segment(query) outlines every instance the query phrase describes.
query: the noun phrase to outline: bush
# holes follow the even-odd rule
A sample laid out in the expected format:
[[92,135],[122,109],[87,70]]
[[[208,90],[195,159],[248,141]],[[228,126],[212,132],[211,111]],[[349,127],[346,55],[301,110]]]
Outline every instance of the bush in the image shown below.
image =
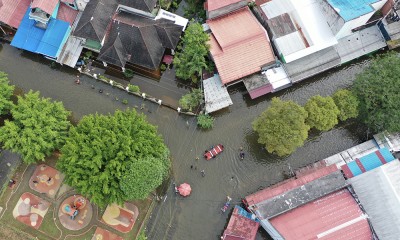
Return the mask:
[[123,72],[125,78],[128,78],[129,79],[133,77],[134,76],[134,72],[132,70],[128,69],[127,69]]
[[206,129],[213,128],[214,118],[209,115],[205,114],[201,114],[197,116],[197,125],[201,128]]
[[165,71],[167,68],[165,64],[162,64],[160,68],[161,71]]
[[99,75],[98,78],[109,83],[111,82],[109,81],[113,81],[111,79],[106,77],[107,76],[101,75]]
[[122,102],[123,104],[127,105],[128,104],[128,100],[127,99],[123,99]]
[[140,90],[139,86],[130,84],[128,84],[128,89],[129,91],[134,93],[138,93]]
[[203,94],[200,89],[194,89],[192,92],[187,94],[183,96],[182,97],[179,101],[180,106],[185,110],[187,110],[191,111],[200,104],[201,101],[203,97]]

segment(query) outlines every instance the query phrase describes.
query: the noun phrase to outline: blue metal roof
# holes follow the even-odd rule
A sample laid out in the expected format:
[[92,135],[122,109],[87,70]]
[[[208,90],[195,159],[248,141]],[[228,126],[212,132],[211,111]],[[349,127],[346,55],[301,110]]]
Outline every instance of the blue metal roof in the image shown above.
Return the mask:
[[[353,175],[353,176],[357,176],[361,174],[366,171],[369,171],[378,167],[379,167],[384,164],[392,161],[396,159],[394,157],[391,153],[387,148],[382,148],[375,152],[369,154],[360,158],[361,159],[348,163],[347,165]],[[357,161],[360,163],[362,168],[357,164]],[[379,157],[381,156],[382,158]]]
[[328,2],[338,13],[345,21],[349,21],[371,12],[375,10],[370,6],[373,3],[380,1],[381,0],[327,0]]
[[57,58],[61,51],[62,47],[70,33],[70,27],[69,23],[64,21],[52,18],[51,19],[48,24],[47,29],[42,29],[35,26],[35,21],[29,18],[30,9],[28,9],[24,16],[18,29],[11,43],[12,46],[29,51],[36,53],[42,54],[49,57]]

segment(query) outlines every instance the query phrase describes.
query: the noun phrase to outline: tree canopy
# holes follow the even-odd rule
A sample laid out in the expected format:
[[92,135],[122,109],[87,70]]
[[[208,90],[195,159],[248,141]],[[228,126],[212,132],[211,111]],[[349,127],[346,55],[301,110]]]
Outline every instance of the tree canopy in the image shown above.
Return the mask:
[[333,128],[338,122],[338,116],[340,112],[334,101],[331,97],[324,97],[317,95],[310,98],[307,102],[304,108],[308,112],[308,116],[306,122],[311,128],[315,128],[321,131],[327,131]]
[[174,62],[176,71],[176,76],[183,79],[190,79],[194,82],[197,82],[197,80],[201,75],[202,69],[207,68],[206,58],[208,54],[209,46],[208,44],[209,38],[208,34],[204,32],[201,24],[193,22],[191,22],[185,31],[185,34],[182,39],[182,42],[184,50],[176,53],[174,58]]
[[356,96],[350,91],[346,89],[343,89],[336,91],[332,97],[334,101],[340,112],[338,116],[341,121],[344,121],[351,118],[356,118],[358,115],[358,108],[359,102]]
[[24,162],[29,163],[33,163],[39,160],[44,160],[45,157],[51,155],[54,150],[60,148],[64,143],[71,123],[67,119],[70,113],[66,110],[61,102],[53,102],[48,98],[40,98],[39,93],[30,91],[23,96],[19,96],[17,105],[12,108],[11,112],[13,121],[6,120],[4,126],[0,128],[0,142],[4,143],[4,148],[20,154]]
[[117,111],[112,115],[90,115],[83,117],[76,127],[72,127],[65,144],[61,149],[61,156],[56,166],[66,175],[66,182],[82,194],[90,198],[92,202],[102,207],[109,203],[122,203],[128,200],[145,198],[153,189],[159,186],[168,173],[170,164],[169,157],[169,152],[162,139],[157,133],[156,127],[148,123],[143,114],[137,114],[135,110]]
[[400,94],[399,90],[400,84],[400,59],[397,52],[390,52],[390,53],[379,55],[373,60],[369,67],[365,68],[364,71],[357,75],[356,79],[353,86],[353,91],[360,102],[359,109],[361,120],[371,129],[376,132],[384,130],[391,132],[400,131],[400,125],[398,119],[400,119]]
[[9,80],[6,73],[0,71],[0,115],[8,113],[8,111],[12,108],[13,104],[11,100],[11,96],[13,95],[14,87],[14,86],[9,84]]
[[292,101],[283,101],[278,98],[273,98],[271,106],[258,117],[253,123],[253,128],[259,135],[258,142],[265,145],[268,152],[277,154],[279,156],[284,156],[292,153],[299,147],[303,145],[308,136],[308,131],[310,128],[305,122],[307,114],[303,107]]
[[187,110],[192,111],[193,109],[194,108],[198,106],[203,98],[203,94],[201,90],[199,89],[192,89],[194,90],[190,93],[184,95],[179,101],[180,106],[184,109]]

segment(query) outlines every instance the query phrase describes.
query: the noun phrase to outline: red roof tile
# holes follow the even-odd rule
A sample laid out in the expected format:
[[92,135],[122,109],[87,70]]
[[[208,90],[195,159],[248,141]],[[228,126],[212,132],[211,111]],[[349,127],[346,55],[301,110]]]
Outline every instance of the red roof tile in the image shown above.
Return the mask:
[[12,27],[17,28],[19,27],[20,23],[30,4],[30,0],[0,0],[0,3],[2,3],[0,7],[0,22],[2,22]]
[[337,165],[333,165],[317,170],[309,174],[300,177],[296,179],[292,179],[288,181],[286,181],[282,184],[275,185],[264,189],[248,196],[245,199],[249,205],[253,205],[274,197],[284,193],[298,187],[327,175],[334,172],[338,170]]
[[275,228],[286,240],[311,239],[338,240],[336,239],[355,240],[368,240],[372,239],[372,234],[366,219],[355,200],[347,189],[342,190],[329,194],[319,199],[297,208],[273,218],[269,220]]
[[234,81],[251,74],[260,71],[262,66],[269,64],[275,61],[275,57],[268,38],[266,32],[251,12],[247,6],[236,11],[218,18],[208,20],[207,22],[212,32],[210,39],[210,52],[213,57],[221,79],[224,84]]
[[75,20],[78,13],[78,10],[75,10],[68,6],[64,4],[60,4],[59,11],[58,9],[57,19],[59,19],[70,23],[71,27],[72,26]]
[[242,1],[243,0],[207,0],[206,5],[206,7],[208,11],[212,11],[229,5]]
[[49,14],[52,14],[55,8],[59,2],[59,0],[33,0],[32,5],[31,3],[31,8],[39,8],[45,12]]
[[239,209],[235,207],[232,214],[227,227],[226,228],[223,235],[223,240],[238,240],[242,239],[245,240],[254,240],[256,237],[257,231],[259,227],[259,223],[254,221],[239,214],[238,213]]

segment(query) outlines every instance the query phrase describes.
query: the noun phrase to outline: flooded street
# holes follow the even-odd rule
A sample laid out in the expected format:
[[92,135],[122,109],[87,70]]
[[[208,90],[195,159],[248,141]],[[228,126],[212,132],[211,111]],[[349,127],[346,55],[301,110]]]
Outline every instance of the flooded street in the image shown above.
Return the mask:
[[[347,65],[291,88],[256,100],[250,100],[243,87],[232,90],[233,106],[215,115],[216,119],[213,130],[207,131],[197,130],[195,118],[179,115],[173,110],[150,103],[87,77],[81,77],[81,85],[74,84],[75,72],[66,67],[59,69],[52,69],[47,61],[39,56],[24,53],[5,44],[0,52],[0,71],[7,72],[12,83],[26,91],[31,89],[40,91],[43,96],[62,101],[67,109],[71,110],[75,119],[80,119],[83,115],[91,113],[106,113],[125,108],[145,105],[143,112],[147,115],[149,121],[157,126],[171,152],[172,158],[172,179],[177,183],[187,182],[193,187],[192,195],[187,198],[178,197],[174,194],[170,185],[163,200],[158,203],[147,227],[148,238],[152,240],[172,239],[183,240],[205,240],[218,239],[227,223],[228,213],[222,214],[220,210],[225,201],[227,194],[233,198],[233,203],[239,203],[242,197],[281,180],[289,173],[289,165],[295,169],[337,153],[365,140],[367,136],[357,125],[345,123],[328,132],[322,133],[312,133],[307,143],[288,158],[278,158],[267,153],[257,141],[257,136],[250,126],[255,117],[268,107],[273,96],[278,96],[285,100],[293,100],[301,104],[305,103],[309,97],[318,94],[325,96],[331,94],[338,89],[349,86],[357,73],[367,65],[368,60],[363,60]],[[201,157],[204,150],[218,143],[225,145],[225,151],[215,159],[206,162]],[[247,155],[243,161],[239,160],[238,150],[242,145]],[[120,102],[125,98],[130,102],[126,106]],[[199,173],[205,169],[205,178]],[[198,169],[190,170],[191,165]],[[103,89],[103,94],[99,93],[99,89]],[[196,156],[201,159],[196,161]],[[260,240],[265,237],[260,235]]]

